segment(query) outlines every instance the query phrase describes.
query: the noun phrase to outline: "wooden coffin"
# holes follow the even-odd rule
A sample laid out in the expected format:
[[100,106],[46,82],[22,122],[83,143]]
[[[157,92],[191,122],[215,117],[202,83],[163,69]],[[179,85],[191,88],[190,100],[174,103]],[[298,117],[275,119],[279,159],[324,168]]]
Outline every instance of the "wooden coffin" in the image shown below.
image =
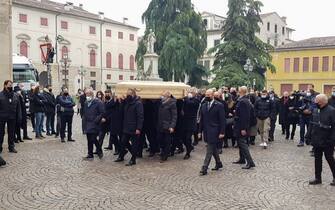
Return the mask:
[[182,99],[185,95],[185,94],[190,88],[190,86],[185,84],[186,83],[171,82],[153,81],[129,81],[125,82],[121,82],[115,85],[115,92],[116,96],[119,96],[126,95],[127,91],[129,88],[137,90],[136,91],[138,96],[139,96],[143,99],[159,99],[162,93],[162,92],[167,90],[170,91],[173,96],[178,99]]

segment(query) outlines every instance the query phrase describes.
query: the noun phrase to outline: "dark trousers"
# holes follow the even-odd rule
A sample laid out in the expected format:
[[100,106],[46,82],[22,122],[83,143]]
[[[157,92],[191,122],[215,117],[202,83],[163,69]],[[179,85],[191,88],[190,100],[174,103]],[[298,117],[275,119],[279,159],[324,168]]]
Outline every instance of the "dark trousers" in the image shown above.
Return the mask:
[[335,166],[334,151],[334,147],[332,146],[328,146],[330,147],[314,147],[315,165],[315,178],[321,180],[322,168],[322,162],[323,152],[332,172],[333,177],[335,180]]
[[254,165],[254,163],[250,153],[248,145],[248,141],[246,137],[240,137],[242,138],[238,138],[237,143],[238,141],[239,151],[240,161],[247,161],[247,164]]
[[55,119],[55,114],[53,113],[46,113],[46,127],[47,133],[52,134],[50,133],[55,133],[54,123]]
[[[287,124],[285,126],[286,139],[289,139],[290,138],[290,134],[291,134],[291,138],[293,139],[295,134],[296,128],[296,124]],[[290,133],[290,129],[291,125],[292,125],[292,130]]]
[[208,168],[211,161],[212,156],[214,157],[216,164],[222,163],[221,162],[218,151],[217,144],[207,144],[206,154],[204,162],[202,169],[203,171],[207,171]]
[[[119,157],[123,159],[127,152],[128,151],[130,152],[132,156],[131,159],[132,161],[136,161],[136,157],[137,155],[140,142],[140,139],[139,141],[140,136],[139,135],[135,135],[127,134],[124,133],[122,136],[121,143],[121,148]],[[131,145],[130,143],[131,141]]]
[[35,131],[35,114],[34,113],[30,113],[30,117],[32,126],[34,131]]
[[3,148],[2,146],[3,144],[5,132],[5,125],[7,124],[8,143],[8,148],[9,150],[13,150],[15,147],[14,141],[15,135],[15,128],[16,120],[14,119],[8,120],[0,119],[0,152],[2,152]]
[[97,148],[97,152],[98,150],[102,151],[102,147],[104,142],[105,137],[108,132],[109,131],[102,130],[104,131],[100,131],[98,140],[99,146],[99,148]]
[[309,125],[310,119],[311,118],[302,117],[301,116],[299,125],[300,127],[300,143],[304,143],[305,142],[305,138],[306,128],[307,130]]
[[161,156],[163,159],[167,159],[171,150],[172,142],[172,134],[171,134],[167,132],[158,132],[157,134],[157,138],[159,141],[161,149]]
[[61,125],[61,115],[59,112],[57,115],[57,119],[56,122],[57,120],[56,125],[56,134],[57,136],[60,135]]
[[277,116],[275,117],[270,119],[270,123],[269,138],[272,140],[274,140],[274,134],[277,120]]
[[16,141],[22,140],[21,133],[21,126],[17,124],[16,123],[15,130],[15,140],[18,140]]
[[64,139],[65,137],[65,129],[67,124],[67,134],[68,134],[67,136],[68,140],[71,140],[72,136],[72,125],[73,115],[67,115],[61,114],[61,124],[60,135],[61,139]]
[[[176,133],[172,135],[172,143],[171,152],[173,155],[177,147],[179,150],[183,150],[183,146],[181,138],[182,138],[180,133]],[[159,139],[158,136],[157,139]]]
[[[90,134],[86,134],[88,142],[88,157],[93,157],[93,149],[94,145],[95,145],[97,149],[100,148],[98,140],[98,133],[94,133]],[[97,152],[102,152],[98,150]]]
[[146,129],[143,137],[145,140],[145,135],[149,142],[149,152],[152,154],[158,153],[159,151],[159,145],[157,137],[157,131],[156,133],[155,129],[149,129],[151,128],[147,129]]
[[186,149],[186,153],[189,154],[191,153],[193,149],[192,142],[192,135],[195,133],[191,130],[185,130],[183,134],[183,144],[185,145]]
[[115,148],[115,152],[119,152],[120,150],[121,144],[120,139],[121,141],[121,135],[115,134],[110,134],[108,147],[111,148],[112,148],[112,146],[113,144]]
[[23,137],[24,138],[28,138],[27,123],[27,119],[23,119],[22,123]]

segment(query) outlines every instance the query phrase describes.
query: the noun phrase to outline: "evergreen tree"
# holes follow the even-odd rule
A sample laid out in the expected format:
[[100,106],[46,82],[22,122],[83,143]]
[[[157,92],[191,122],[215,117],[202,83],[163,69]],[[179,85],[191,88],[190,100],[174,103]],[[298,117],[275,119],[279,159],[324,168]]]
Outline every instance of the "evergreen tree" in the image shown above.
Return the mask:
[[[275,68],[271,63],[272,58],[269,51],[273,50],[272,46],[261,41],[255,34],[260,31],[259,23],[261,22],[260,13],[263,5],[260,1],[254,0],[229,0],[228,5],[229,9],[222,34],[223,43],[210,50],[209,53],[215,53],[214,72],[217,76],[211,85],[217,87],[224,85],[229,86],[238,86],[250,84],[254,78],[257,80],[257,88],[260,89],[264,86],[265,78],[264,73],[268,69],[274,72]],[[243,67],[249,57],[254,68],[252,73],[245,72]]]

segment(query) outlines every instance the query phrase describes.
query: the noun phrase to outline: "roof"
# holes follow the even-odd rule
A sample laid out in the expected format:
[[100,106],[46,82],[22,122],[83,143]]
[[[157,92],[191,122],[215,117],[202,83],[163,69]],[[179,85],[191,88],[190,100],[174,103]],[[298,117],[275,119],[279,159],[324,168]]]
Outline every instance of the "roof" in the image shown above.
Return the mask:
[[335,36],[330,36],[328,37],[316,37],[303,40],[290,43],[283,45],[275,49],[277,50],[275,51],[297,50],[311,49],[326,48],[335,48]]
[[276,14],[280,17],[276,12],[272,12],[268,13],[260,14],[261,19],[262,18],[265,18],[274,14]]
[[204,14],[212,15],[210,16],[215,16],[225,19],[227,18],[220,15],[215,14],[210,12],[205,11],[201,13],[202,17]]
[[92,13],[86,10],[85,10],[81,7],[73,5],[73,8],[69,10],[65,10],[64,5],[64,4],[47,0],[13,0],[13,4],[38,9],[45,10],[57,13],[60,13],[73,16],[90,19],[96,21],[102,21],[107,23],[119,25],[132,28],[136,30],[140,29],[139,28],[113,20],[108,18],[100,19],[99,15],[97,14]]

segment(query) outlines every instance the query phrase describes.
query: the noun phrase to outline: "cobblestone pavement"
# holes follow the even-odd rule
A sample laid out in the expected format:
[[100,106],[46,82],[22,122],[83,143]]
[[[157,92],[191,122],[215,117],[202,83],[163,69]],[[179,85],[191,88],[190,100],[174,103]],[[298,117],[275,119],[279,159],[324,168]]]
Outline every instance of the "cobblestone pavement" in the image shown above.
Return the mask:
[[131,168],[112,162],[115,158],[111,152],[106,152],[103,160],[96,159],[91,162],[86,162],[81,159],[86,153],[86,138],[80,134],[80,119],[75,119],[75,143],[63,143],[53,138],[17,144],[18,154],[8,154],[6,147],[3,156],[8,162],[8,166],[0,169],[0,209],[145,209],[335,209],[335,187],[331,187],[328,183],[332,180],[328,166],[324,160],[324,185],[316,186],[308,186],[308,180],[313,177],[313,159],[309,155],[310,147],[296,148],[296,142],[283,140],[283,137],[277,134],[276,142],[272,144],[267,151],[253,145],[251,151],[257,166],[254,170],[245,171],[230,163],[238,158],[238,149],[225,149],[223,156],[224,168],[221,172],[210,172],[208,176],[202,177],[198,176],[205,153],[204,143],[200,143],[190,160],[184,161],[182,155],[177,155],[165,163],[160,163],[158,157],[148,158],[146,153],[144,158],[139,160],[137,165]]

